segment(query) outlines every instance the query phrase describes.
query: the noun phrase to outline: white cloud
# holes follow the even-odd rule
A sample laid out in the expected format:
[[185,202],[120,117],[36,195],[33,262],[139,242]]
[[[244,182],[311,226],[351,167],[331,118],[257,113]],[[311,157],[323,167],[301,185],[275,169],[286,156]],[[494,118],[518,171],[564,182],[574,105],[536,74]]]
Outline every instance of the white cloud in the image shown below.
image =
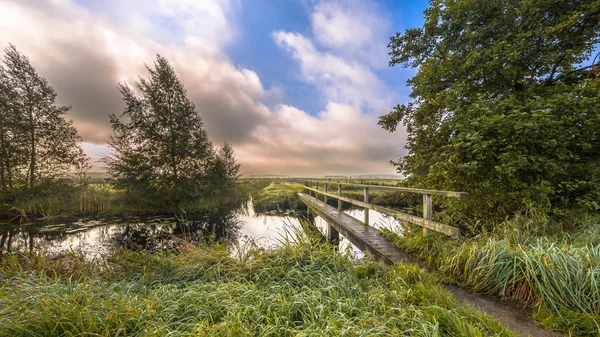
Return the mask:
[[278,45],[291,53],[294,59],[298,60],[305,80],[318,86],[326,95],[328,100],[358,106],[365,104],[376,110],[387,107],[391,104],[390,96],[381,80],[375,75],[368,65],[355,61],[348,61],[330,52],[319,51],[307,37],[297,33],[279,31],[272,35]]
[[336,52],[347,58],[358,59],[372,66],[380,67],[387,65],[387,37],[388,23],[379,12],[375,2],[369,1],[348,1],[344,2],[332,1],[322,1],[314,7],[311,17],[314,38],[319,44]]
[[273,173],[314,174],[323,173],[394,172],[387,160],[396,158],[404,140],[404,134],[388,134],[376,125],[376,117],[388,111],[393,101],[381,80],[375,75],[368,63],[345,57],[343,50],[333,42],[320,41],[319,46],[329,46],[331,51],[320,51],[314,42],[299,34],[280,32],[274,35],[279,45],[288,50],[300,63],[303,76],[323,92],[329,102],[317,117],[289,105],[275,104],[281,96],[278,88],[265,89],[257,72],[233,65],[223,51],[225,45],[236,39],[236,27],[230,20],[236,3],[225,1],[162,0],[148,1],[139,0],[95,2],[93,11],[82,8],[68,0],[28,1],[13,2],[0,0],[0,48],[12,43],[29,57],[38,70],[56,88],[60,103],[74,107],[69,115],[83,137],[85,151],[96,157],[108,151],[104,141],[109,132],[108,113],[121,113],[122,103],[116,85],[120,82],[134,83],[138,75],[145,76],[144,63],[151,64],[157,52],[166,57],[176,70],[201,114],[211,137],[217,143],[227,140],[233,144],[245,174]]

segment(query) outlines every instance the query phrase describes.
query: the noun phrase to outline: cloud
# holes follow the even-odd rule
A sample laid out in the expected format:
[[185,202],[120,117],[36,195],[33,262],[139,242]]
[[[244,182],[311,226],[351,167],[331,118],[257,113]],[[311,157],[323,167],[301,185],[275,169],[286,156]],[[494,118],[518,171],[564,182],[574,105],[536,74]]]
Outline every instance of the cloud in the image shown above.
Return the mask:
[[397,157],[398,146],[405,138],[405,134],[385,134],[376,124],[376,119],[363,114],[355,107],[338,103],[330,103],[316,116],[312,116],[292,106],[282,105],[274,112],[271,123],[258,127],[256,141],[239,146],[238,152],[248,169],[264,166],[266,157],[273,172],[282,172],[299,175],[337,173],[355,174],[369,172],[394,172],[387,159]]
[[[85,151],[96,158],[108,152],[105,140],[109,134],[108,113],[121,113],[123,105],[116,84],[125,82],[131,85],[146,73],[143,64],[152,64],[157,53],[167,58],[179,75],[201,115],[212,140],[217,143],[227,140],[234,146],[244,174],[276,173],[302,175],[331,173],[394,172],[387,160],[397,158],[405,139],[404,133],[388,134],[376,125],[377,116],[387,113],[395,98],[373,71],[374,66],[361,57],[349,57],[353,50],[373,47],[366,36],[352,46],[345,46],[348,36],[339,34],[337,29],[356,19],[343,7],[322,3],[316,6],[311,16],[316,41],[294,32],[277,32],[272,35],[276,43],[298,61],[303,78],[322,92],[328,104],[315,116],[282,102],[284,95],[279,88],[265,88],[258,74],[250,69],[234,66],[225,53],[225,46],[240,37],[235,24],[236,2],[179,0],[89,2],[85,9],[69,0],[25,1],[0,1],[0,48],[12,43],[29,57],[42,76],[46,77],[57,91],[59,103],[73,107],[69,114],[83,139]],[[378,26],[368,23],[370,36],[378,35]]]
[[[184,14],[185,45],[176,47],[165,46],[149,38],[132,35],[122,34],[118,26],[90,14],[83,9],[62,3],[61,7],[71,8],[66,12],[83,19],[77,20],[53,10],[52,3],[41,3],[36,7],[27,7],[16,3],[0,2],[0,42],[4,46],[12,43],[29,57],[42,75],[47,77],[58,93],[58,99],[61,104],[72,106],[69,115],[85,141],[101,145],[109,134],[108,113],[121,113],[123,105],[116,84],[126,82],[133,85],[140,75],[146,75],[144,64],[151,64],[158,52],[170,60],[188,89],[190,97],[197,105],[213,138],[217,141],[229,140],[235,143],[248,137],[256,124],[266,117],[266,108],[260,101],[268,99],[270,92],[264,89],[257,75],[253,71],[235,68],[226,57],[212,48],[199,48],[198,41],[205,41],[202,46],[213,46],[210,42],[195,33],[201,29],[186,21],[191,20]],[[175,19],[182,9],[170,3],[159,1],[160,8],[167,8],[166,13]],[[207,5],[208,1],[202,1],[212,12],[219,12]],[[183,1],[175,3],[181,5]]]
[[347,60],[330,52],[318,50],[308,38],[297,33],[278,31],[272,35],[278,45],[291,53],[294,59],[298,60],[305,80],[320,87],[330,101],[341,102],[356,105],[366,104],[375,109],[380,109],[392,103],[384,85],[373,72],[368,65],[357,61]]
[[311,14],[311,21],[314,35],[317,42],[322,46],[330,49],[347,57],[363,61],[372,66],[381,67],[387,65],[387,47],[386,34],[382,34],[389,29],[387,20],[382,19],[383,14],[379,11],[375,2],[371,1],[322,1],[315,6]]

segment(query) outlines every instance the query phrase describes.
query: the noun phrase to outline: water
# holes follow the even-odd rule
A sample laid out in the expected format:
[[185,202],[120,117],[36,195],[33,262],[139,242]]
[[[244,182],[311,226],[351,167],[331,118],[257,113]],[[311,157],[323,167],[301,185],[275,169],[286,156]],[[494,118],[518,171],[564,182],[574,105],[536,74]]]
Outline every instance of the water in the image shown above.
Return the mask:
[[[16,224],[0,223],[0,251],[22,251],[29,250],[50,253],[59,253],[71,250],[80,251],[89,257],[105,254],[116,248],[145,248],[151,250],[163,248],[174,248],[181,239],[192,242],[225,239],[232,243],[232,254],[239,247],[243,247],[249,244],[256,244],[266,248],[272,248],[287,236],[293,235],[293,231],[285,230],[286,227],[301,229],[299,219],[306,214],[299,214],[290,210],[260,214],[255,213],[251,202],[240,209],[203,214],[192,218],[163,217],[119,219],[91,219],[53,224],[36,223],[30,224]],[[388,228],[401,233],[401,228],[396,219],[374,211],[369,211],[370,225],[380,228]],[[361,258],[365,255],[345,238],[340,236],[340,249],[357,258]],[[363,219],[363,209],[352,209],[344,212],[359,219]],[[315,217],[316,226],[324,233],[327,227],[323,219]]]

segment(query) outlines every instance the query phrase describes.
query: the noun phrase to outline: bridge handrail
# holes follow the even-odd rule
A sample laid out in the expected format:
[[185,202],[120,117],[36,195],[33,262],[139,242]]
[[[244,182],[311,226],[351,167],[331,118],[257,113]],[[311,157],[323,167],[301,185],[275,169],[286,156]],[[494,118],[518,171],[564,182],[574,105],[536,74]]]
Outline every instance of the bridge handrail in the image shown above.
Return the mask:
[[374,189],[385,189],[394,190],[402,192],[412,193],[426,195],[435,195],[458,198],[461,199],[466,198],[469,194],[466,192],[461,192],[438,190],[434,190],[415,188],[402,187],[385,185],[376,185],[364,184],[348,183],[338,182],[331,180],[303,180],[304,182],[315,183],[324,183],[336,185],[348,186],[365,188]]
[[325,192],[306,186],[305,188],[311,191],[355,205],[363,208],[372,210],[392,216],[400,220],[420,226],[427,229],[436,231],[457,239],[461,236],[458,228],[426,219],[399,211],[353,199]]
[[[451,237],[458,239],[460,236],[460,230],[456,227],[443,224],[432,221],[433,204],[432,195],[439,195],[448,197],[465,198],[468,194],[464,192],[445,191],[389,186],[363,184],[345,183],[332,181],[314,180],[309,180],[303,179],[305,184],[304,188],[315,193],[316,198],[318,193],[324,195],[326,204],[328,197],[334,198],[338,200],[338,212],[342,212],[342,202],[344,201],[364,208],[364,224],[369,225],[369,209],[375,210],[395,217],[404,221],[412,223],[423,227],[423,231],[426,235],[432,230],[443,233]],[[423,194],[423,217],[419,217],[369,203],[369,189],[384,189]],[[364,201],[361,201],[346,197],[342,195],[342,186],[362,187],[364,190]],[[337,185],[337,195],[329,192],[329,185]],[[326,189],[323,191],[319,190],[319,183],[323,184]],[[316,184],[316,188],[312,188],[313,183]]]

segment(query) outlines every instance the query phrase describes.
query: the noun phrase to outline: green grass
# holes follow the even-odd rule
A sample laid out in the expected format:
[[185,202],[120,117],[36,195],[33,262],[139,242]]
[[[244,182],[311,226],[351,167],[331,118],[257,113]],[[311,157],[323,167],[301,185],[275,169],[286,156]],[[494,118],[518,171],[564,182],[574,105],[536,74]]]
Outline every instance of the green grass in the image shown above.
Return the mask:
[[167,252],[155,254],[127,251],[117,252],[96,261],[87,261],[75,252],[56,258],[28,254],[4,256],[0,263],[0,336],[9,336],[296,336],[511,336],[508,331],[491,318],[458,302],[426,273],[413,266],[384,267],[371,261],[355,261],[327,246],[301,236],[295,243],[285,242],[276,250],[249,249],[239,255],[238,259],[232,258],[223,245],[183,246],[178,255]]
[[165,207],[157,203],[156,196],[139,196],[129,195],[124,189],[115,189],[110,183],[93,183],[83,186],[55,184],[35,191],[18,191],[2,204],[0,202],[0,219],[6,219],[21,218],[22,223],[34,220],[51,221],[68,218],[84,216],[102,216],[107,217],[121,215],[162,215],[202,213],[211,210],[224,207],[237,208],[248,200],[253,187],[245,182],[238,183],[234,189],[220,195],[186,201],[182,201],[178,208],[174,209]]
[[254,208],[256,212],[264,212],[274,210],[296,209],[301,208],[303,204],[298,198],[297,193],[304,191],[303,185],[296,183],[285,181],[272,181],[269,185],[258,191],[252,194]]
[[482,234],[479,239],[462,240],[458,242],[446,239],[436,234],[425,238],[419,228],[402,237],[388,231],[384,235],[398,247],[410,253],[417,255],[448,277],[475,292],[483,293],[527,305],[536,309],[534,317],[552,329],[565,331],[578,336],[596,336],[600,334],[600,245],[596,243],[584,243],[580,235],[575,236],[552,234],[540,235],[549,224],[548,219],[534,214],[521,214],[499,225],[493,233]]

